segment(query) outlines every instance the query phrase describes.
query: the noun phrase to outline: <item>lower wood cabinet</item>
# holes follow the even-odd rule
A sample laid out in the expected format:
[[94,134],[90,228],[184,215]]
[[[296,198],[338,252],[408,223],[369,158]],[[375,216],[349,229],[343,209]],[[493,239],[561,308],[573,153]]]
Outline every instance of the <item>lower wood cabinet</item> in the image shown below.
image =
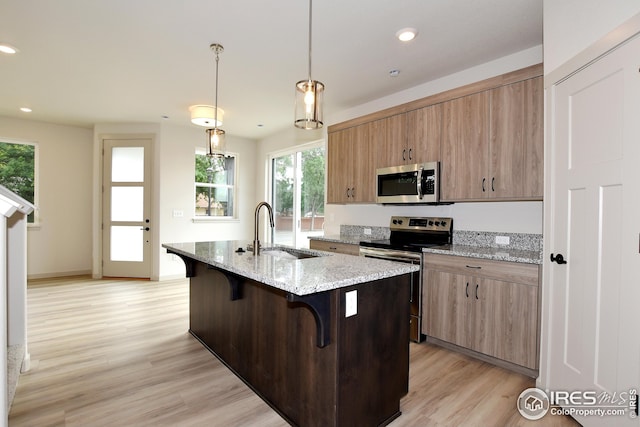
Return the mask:
[[331,252],[346,254],[351,255],[359,255],[359,245],[355,244],[346,243],[338,242],[333,242],[322,240],[310,239],[310,249]]
[[539,303],[539,266],[535,265],[433,254],[425,254],[423,309],[423,333],[428,336],[533,370],[538,368]]

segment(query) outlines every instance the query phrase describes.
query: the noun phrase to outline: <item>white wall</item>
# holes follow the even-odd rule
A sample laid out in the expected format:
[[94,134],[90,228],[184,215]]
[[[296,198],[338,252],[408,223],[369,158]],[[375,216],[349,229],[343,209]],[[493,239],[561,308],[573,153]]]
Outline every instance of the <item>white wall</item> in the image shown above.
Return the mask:
[[[390,215],[440,216],[438,215],[454,217],[454,229],[465,230],[531,233],[542,234],[543,202],[486,202],[484,203],[461,203],[445,206],[392,206],[370,205],[325,205],[325,235],[339,234],[339,228],[341,224],[388,226]],[[330,125],[435,94],[444,91],[536,64],[542,62],[542,46],[537,46],[415,87],[350,109],[337,112],[325,111],[326,124],[321,133],[295,130],[292,124],[291,129],[260,141],[258,158],[263,160],[268,153],[306,142],[326,138],[326,127]],[[263,193],[257,192],[257,198],[264,197],[266,187],[265,164],[258,164],[256,187]]]
[[[160,241],[164,243],[170,243],[194,241],[253,239],[253,214],[255,206],[255,186],[256,178],[255,165],[257,161],[256,141],[227,135],[226,139],[227,151],[237,155],[238,180],[237,185],[237,205],[238,219],[218,222],[193,223],[195,197],[194,193],[195,155],[196,148],[205,148],[205,134],[203,129],[192,126],[182,126],[162,125],[160,152],[160,178],[159,207]],[[160,279],[184,277],[185,271],[183,262],[175,256],[166,254],[166,250],[160,248]],[[173,210],[180,210],[184,212],[184,217],[173,217]]]
[[[238,211],[238,219],[203,223],[193,221],[195,196],[194,192],[195,156],[196,148],[204,149],[206,137],[203,128],[190,125],[179,126],[168,123],[160,124],[98,124],[95,129],[95,139],[96,147],[100,147],[100,135],[137,134],[153,135],[154,141],[153,191],[152,202],[153,207],[151,222],[154,241],[154,261],[152,275],[153,280],[171,279],[185,276],[185,265],[179,258],[167,254],[161,244],[192,241],[250,239],[253,231],[252,211],[255,197],[255,184],[256,141],[227,135],[227,151],[238,155],[237,207]],[[96,183],[95,218],[98,225],[100,212],[99,187],[101,181],[99,168],[100,156],[97,154],[94,178]],[[96,225],[94,240],[95,260],[94,271],[99,271],[99,261],[101,257],[99,229]],[[173,217],[174,210],[183,211],[184,217]]]
[[46,277],[89,273],[91,268],[92,204],[92,130],[28,120],[0,117],[0,139],[5,138],[38,143],[39,148],[38,183],[39,196],[37,206],[40,222],[38,226],[28,228],[28,278]]
[[544,58],[545,76],[598,40],[640,11],[640,2],[636,0],[611,0],[607,1],[595,0],[544,0],[543,9],[544,44]]

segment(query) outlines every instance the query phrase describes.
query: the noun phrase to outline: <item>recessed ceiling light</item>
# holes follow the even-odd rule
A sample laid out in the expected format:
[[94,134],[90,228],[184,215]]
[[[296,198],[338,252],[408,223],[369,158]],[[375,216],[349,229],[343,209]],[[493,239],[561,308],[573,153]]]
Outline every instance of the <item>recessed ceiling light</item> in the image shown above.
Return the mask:
[[396,37],[401,41],[406,42],[414,39],[418,33],[416,29],[414,28],[404,28],[396,32]]
[[21,106],[20,111],[27,113],[33,112],[32,111],[32,109],[27,107],[22,107]]
[[389,76],[392,77],[396,77],[400,74],[400,70],[396,69],[394,69],[389,71]]
[[10,54],[14,54],[18,52],[19,52],[19,50],[13,46],[10,45],[5,43],[0,43],[0,53]]

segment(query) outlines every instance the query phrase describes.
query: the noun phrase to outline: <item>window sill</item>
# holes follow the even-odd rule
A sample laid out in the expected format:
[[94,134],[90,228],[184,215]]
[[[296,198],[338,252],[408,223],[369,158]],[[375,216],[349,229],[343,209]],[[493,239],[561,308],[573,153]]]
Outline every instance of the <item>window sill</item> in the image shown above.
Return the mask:
[[192,217],[192,222],[195,223],[238,223],[240,222],[238,218],[230,217],[212,217],[202,216]]

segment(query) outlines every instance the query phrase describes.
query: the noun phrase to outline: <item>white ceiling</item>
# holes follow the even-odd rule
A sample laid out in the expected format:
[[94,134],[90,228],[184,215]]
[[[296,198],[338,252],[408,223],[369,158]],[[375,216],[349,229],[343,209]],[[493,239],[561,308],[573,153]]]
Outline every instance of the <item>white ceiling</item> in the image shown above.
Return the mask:
[[[190,125],[189,105],[214,103],[215,59],[209,45],[214,42],[224,45],[219,64],[219,106],[225,110],[223,127],[228,134],[259,139],[293,125],[294,83],[308,77],[308,0],[0,0],[0,40],[20,48],[19,54],[11,56],[0,54],[0,115],[90,127],[96,123],[162,122]],[[325,83],[325,116],[512,53],[542,44],[542,0],[316,0],[313,5],[313,54],[312,77]],[[410,26],[419,29],[418,38],[404,45],[395,38],[396,30]],[[18,110],[25,105],[34,110],[28,115]],[[391,69],[401,70],[394,79],[388,74]]]

